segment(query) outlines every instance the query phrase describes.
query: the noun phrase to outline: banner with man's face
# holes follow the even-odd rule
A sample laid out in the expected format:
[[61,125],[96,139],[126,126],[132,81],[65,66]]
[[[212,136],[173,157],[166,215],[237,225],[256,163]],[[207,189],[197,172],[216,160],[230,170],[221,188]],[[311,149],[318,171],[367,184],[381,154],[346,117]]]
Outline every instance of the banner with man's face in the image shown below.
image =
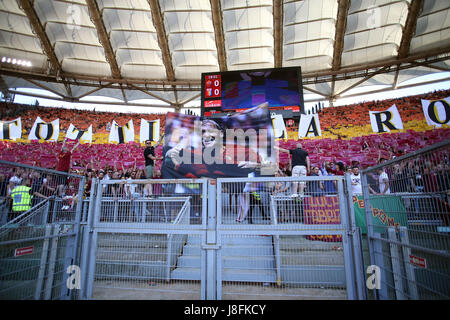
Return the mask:
[[166,117],[165,138],[163,149],[163,162],[161,170],[163,178],[198,178],[207,177],[211,178],[226,177],[246,177],[250,175],[260,176],[269,176],[274,174],[276,166],[276,156],[274,150],[274,136],[271,118],[267,104],[264,104],[234,115],[205,119],[195,116],[176,113],[168,113]]

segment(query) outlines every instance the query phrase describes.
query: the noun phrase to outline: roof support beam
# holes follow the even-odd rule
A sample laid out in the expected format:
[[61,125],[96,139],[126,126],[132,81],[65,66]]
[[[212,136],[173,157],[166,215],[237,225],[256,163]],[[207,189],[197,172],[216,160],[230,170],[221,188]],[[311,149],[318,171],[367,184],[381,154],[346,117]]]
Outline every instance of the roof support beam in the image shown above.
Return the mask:
[[48,37],[32,4],[30,0],[18,0],[19,5],[25,13],[28,18],[32,28],[34,32],[40,41],[42,45],[44,51],[50,63],[51,69],[50,73],[54,74],[58,74],[61,70],[61,66]]
[[57,91],[52,89],[45,85],[39,83],[33,80],[29,79],[24,79],[27,81],[40,88],[48,91],[52,93],[61,97],[62,98],[67,98],[62,94],[58,92]]
[[[173,108],[173,105],[168,105],[170,106],[154,104],[153,105],[147,104],[129,103],[131,102],[126,103],[122,102],[114,102],[102,101],[102,102],[90,100],[85,100],[83,101],[73,101],[73,103],[93,104],[110,105],[123,105],[141,107],[148,107],[169,108]],[[49,96],[32,93],[24,92],[10,89],[7,91],[11,94],[27,96],[52,100],[59,101],[66,101],[63,99],[52,96]]]
[[349,67],[341,68],[337,70],[328,70],[313,72],[306,73],[302,74],[303,79],[307,78],[322,77],[349,73],[387,66],[389,66],[412,62],[416,60],[424,59],[426,58],[450,53],[450,46],[446,46],[411,55],[401,59],[392,59],[370,63],[362,64]]
[[320,95],[325,97],[329,97],[330,96],[326,94],[318,91],[309,87],[305,86],[303,86],[303,89],[311,92],[315,94]]
[[219,68],[221,72],[227,71],[227,65],[225,45],[223,26],[223,18],[221,8],[220,0],[210,0],[211,10],[213,22],[214,31],[215,35],[215,40],[217,51],[218,58]]
[[162,53],[163,64],[164,64],[168,81],[175,81],[175,75],[168,43],[167,35],[165,31],[164,25],[164,21],[160,6],[158,0],[148,0],[151,10],[152,18],[154,26],[157,32],[158,43]]
[[118,66],[116,58],[107,32],[103,21],[102,16],[97,3],[95,0],[86,0],[87,5],[91,19],[95,26],[99,37],[100,43],[102,44],[105,54],[106,58],[109,63],[111,69],[112,77],[115,78],[121,78],[120,70]]
[[392,86],[392,89],[396,90],[395,89],[397,88],[398,82],[398,78],[400,70],[401,69],[397,69],[396,73],[395,74]]
[[[432,65],[442,61],[446,61],[450,59],[450,46],[425,51],[400,59],[397,58],[365,64],[342,68],[336,71],[328,70],[314,72],[304,73],[303,78],[305,84],[331,82],[334,75],[337,80],[342,80],[356,78],[361,78],[366,76],[370,73],[377,72],[379,68],[397,66],[386,71],[387,72],[393,72],[400,68],[402,70],[414,67],[417,63],[425,65]],[[62,75],[70,85],[93,87],[97,87],[105,83],[111,83],[116,89],[118,84],[132,85],[136,86],[141,85],[152,91],[173,91],[171,86],[177,86],[177,91],[200,91],[200,80],[179,80],[175,81],[136,79],[115,79],[108,77],[104,78],[100,77],[68,73],[63,73]],[[3,65],[0,68],[0,75],[58,83],[62,83],[61,78],[50,74],[46,74],[44,70],[33,70],[21,70],[9,68]],[[150,89],[146,86],[157,86]]]
[[3,77],[0,76],[0,90],[3,94],[3,97],[5,101],[8,101],[10,97],[10,94],[8,90],[9,89],[3,78]]
[[150,92],[147,90],[146,90],[134,85],[129,85],[132,87],[137,90],[141,91],[141,92],[145,93],[153,98],[160,100],[171,105],[173,104],[173,102],[163,98]]
[[100,87],[96,88],[85,93],[75,98],[78,100],[82,98],[98,91],[104,88],[110,87],[113,83],[111,82],[109,83],[104,85],[100,85]]
[[122,85],[120,85],[120,87],[125,104],[126,103],[128,103],[128,100],[124,89]]
[[398,59],[401,59],[407,57],[409,52],[411,40],[415,32],[417,21],[423,6],[423,0],[412,0],[410,5],[408,14],[403,31],[402,37],[398,51]]
[[[192,97],[187,99],[180,103],[181,105],[185,105],[185,104],[198,98],[201,97],[201,94],[200,93],[193,96]],[[193,107],[191,108],[195,108],[197,107]]]
[[344,44],[344,38],[346,29],[348,12],[350,5],[350,0],[340,0],[339,3],[335,28],[335,37],[333,55],[332,70],[338,70],[341,65],[341,61]]
[[418,66],[422,66],[427,67],[433,69],[434,69],[445,72],[449,72],[450,70],[450,68],[440,67],[442,66],[436,66],[434,65],[421,62],[413,62],[411,63]]
[[371,78],[376,75],[382,73],[388,69],[390,68],[387,66],[385,67],[380,69],[376,72],[369,75],[352,85],[341,91],[335,95],[334,94],[334,98],[339,97],[344,93],[358,86]]
[[[62,72],[62,68],[57,57],[53,47],[37,14],[30,0],[18,0],[18,4],[25,13],[29,21],[34,32],[40,41],[42,45],[43,50],[47,56],[50,63],[50,73],[59,76]],[[70,87],[62,77],[64,85],[69,96],[72,97],[72,92]]]
[[[335,27],[335,38],[333,52],[332,71],[338,71],[341,67],[341,63],[344,44],[344,40],[347,22],[347,18],[350,5],[350,0],[340,0],[339,3]],[[335,94],[335,85],[336,77],[334,74],[332,77],[331,90],[330,101],[334,100],[338,94]]]
[[283,0],[273,0],[273,25],[274,33],[273,31],[274,37],[274,64],[275,68],[282,68],[283,46]]

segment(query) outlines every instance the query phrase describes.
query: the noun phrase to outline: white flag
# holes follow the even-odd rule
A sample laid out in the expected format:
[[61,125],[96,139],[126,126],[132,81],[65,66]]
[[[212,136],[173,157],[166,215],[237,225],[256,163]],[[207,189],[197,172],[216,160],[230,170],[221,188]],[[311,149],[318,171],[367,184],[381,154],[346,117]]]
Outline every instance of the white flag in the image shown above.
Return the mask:
[[274,136],[275,140],[285,139],[286,140],[288,139],[288,135],[284,120],[283,121],[283,116],[279,114],[272,114],[271,117],[274,132]]
[[395,104],[385,111],[369,111],[370,119],[373,131],[378,133],[389,132],[393,130],[398,130],[403,129],[403,124],[399,113],[397,108]]
[[155,142],[159,141],[160,137],[160,121],[159,119],[155,120],[146,120],[141,118],[140,133],[140,142],[142,143],[146,141],[147,140],[155,141]]
[[310,136],[321,136],[321,129],[318,114],[306,115],[302,114],[300,117],[299,126],[298,137],[300,138],[304,138]]
[[32,127],[27,140],[38,140],[53,141],[57,141],[59,136],[59,118],[51,122],[45,122],[38,116]]
[[21,118],[16,118],[18,119],[7,121],[0,121],[0,139],[11,140],[13,140],[20,139],[22,134]]
[[135,136],[134,134],[134,130],[133,121],[131,120],[126,124],[122,127],[120,126],[113,120],[112,122],[111,129],[109,137],[109,142],[115,142],[120,144],[122,143],[126,143],[134,141]]
[[433,126],[440,127],[444,124],[449,124],[450,120],[450,97],[439,100],[427,100],[421,99],[423,111],[425,117],[428,125]]
[[71,123],[66,133],[66,138],[68,139],[75,140],[86,141],[90,143],[92,143],[92,125],[89,126],[88,130],[79,130],[72,124]]

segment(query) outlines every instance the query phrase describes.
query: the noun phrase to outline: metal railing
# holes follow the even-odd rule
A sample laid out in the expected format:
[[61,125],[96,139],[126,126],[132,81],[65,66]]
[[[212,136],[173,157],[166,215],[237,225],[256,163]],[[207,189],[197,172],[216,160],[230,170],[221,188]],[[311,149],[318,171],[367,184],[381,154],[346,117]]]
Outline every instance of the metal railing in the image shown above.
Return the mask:
[[0,228],[0,299],[70,299],[75,298],[73,289],[67,286],[68,273],[67,268],[78,263],[77,246],[82,206],[78,199],[82,199],[85,178],[79,176],[26,165],[0,161],[0,171],[8,180],[8,188],[3,196],[9,200],[8,194],[19,184],[30,186],[33,197],[30,209],[23,212],[12,212],[11,202],[6,205],[2,206],[2,224]]
[[[185,245],[187,238],[187,234],[169,234],[167,242],[168,243],[167,250],[166,279],[169,281],[171,277],[171,272],[177,264],[177,260],[180,255],[184,245]],[[178,225],[188,225],[190,221],[190,197],[186,197],[179,200],[184,200],[184,202],[179,213],[175,219],[171,224]],[[161,201],[167,201],[166,199]]]
[[[201,299],[200,279],[185,279],[177,271],[181,254],[187,255],[186,245],[188,237],[201,237],[206,219],[206,205],[205,188],[206,180],[162,180],[119,180],[97,181],[96,191],[91,192],[96,199],[90,200],[94,209],[89,209],[83,246],[82,265],[89,271],[83,280],[84,288],[80,294],[81,298],[94,299],[101,299],[107,291],[110,298],[126,288],[133,296],[145,294],[148,299],[186,299]],[[128,192],[130,184],[134,186],[132,192]],[[157,191],[150,194],[146,190]]]
[[[360,252],[354,249],[355,241],[359,241],[354,232],[347,199],[352,196],[348,191],[346,179],[342,176],[290,177],[233,179],[229,178],[217,179],[217,250],[219,264],[218,271],[218,297],[262,298],[266,296],[283,298],[292,297],[309,297],[362,299],[362,276],[356,279],[355,270],[363,267],[355,267],[355,255]],[[295,196],[289,186],[304,184],[303,194]],[[335,186],[333,190],[325,189],[325,183],[331,183]],[[237,259],[248,261],[247,265],[233,263]],[[288,187],[284,194],[276,192],[284,185]],[[235,254],[227,249],[242,246]],[[251,277],[244,277],[245,273],[252,273]]]
[[380,270],[380,283],[369,291],[372,298],[379,299],[450,299],[450,209],[449,204],[450,186],[450,141],[445,141],[362,171],[365,222],[367,229],[368,255],[366,254],[365,264],[375,266]]
[[[70,290],[70,297],[81,299],[113,299],[123,296],[123,290],[129,293],[129,299],[218,299],[277,298],[362,299],[361,288],[363,282],[358,274],[358,236],[351,211],[348,179],[344,177],[315,177],[277,177],[234,179],[138,180],[93,180],[89,198],[78,201],[72,210],[62,210],[64,198],[55,194],[44,202],[49,205],[48,224],[52,226],[43,237],[46,255],[41,256],[45,267],[44,280],[37,285],[48,289],[47,279],[67,280],[67,276],[63,270],[69,262],[79,264],[81,271],[81,290]],[[61,285],[58,293],[42,289],[36,298],[67,298],[66,291]],[[287,188],[282,195],[280,188],[294,185],[305,187],[297,197],[291,197],[292,189]],[[65,253],[52,252],[65,238],[70,239],[70,246],[65,246]],[[327,182],[335,185],[334,192],[323,188]],[[65,257],[64,264],[56,262],[61,255]]]

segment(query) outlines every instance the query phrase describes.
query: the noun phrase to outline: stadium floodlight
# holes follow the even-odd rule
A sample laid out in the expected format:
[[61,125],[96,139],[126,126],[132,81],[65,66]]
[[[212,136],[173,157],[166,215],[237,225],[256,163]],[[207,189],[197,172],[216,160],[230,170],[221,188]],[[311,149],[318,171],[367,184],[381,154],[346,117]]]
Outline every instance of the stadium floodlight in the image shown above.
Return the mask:
[[14,58],[3,56],[1,60],[2,63],[10,63],[16,65],[18,65],[26,67],[31,67],[32,65],[31,61]]

